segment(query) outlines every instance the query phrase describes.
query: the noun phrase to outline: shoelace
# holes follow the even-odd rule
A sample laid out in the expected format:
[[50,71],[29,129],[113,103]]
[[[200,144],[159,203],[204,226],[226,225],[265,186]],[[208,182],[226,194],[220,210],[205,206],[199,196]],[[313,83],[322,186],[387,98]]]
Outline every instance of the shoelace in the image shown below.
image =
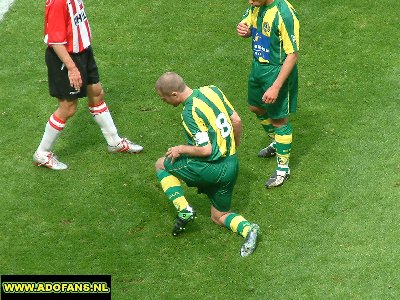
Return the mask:
[[55,155],[53,154],[55,153],[50,152],[47,156],[48,160],[46,162],[42,163],[39,164],[39,166],[47,165],[51,165],[51,167],[54,163],[54,159],[57,159]]

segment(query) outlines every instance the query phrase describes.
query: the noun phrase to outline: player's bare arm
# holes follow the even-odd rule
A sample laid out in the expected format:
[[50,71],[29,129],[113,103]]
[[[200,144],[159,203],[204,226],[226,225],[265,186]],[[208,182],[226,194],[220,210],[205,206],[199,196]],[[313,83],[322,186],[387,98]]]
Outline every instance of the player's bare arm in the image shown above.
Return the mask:
[[230,117],[232,123],[234,136],[236,147],[238,147],[239,146],[242,132],[242,124],[241,120],[239,116],[236,112],[233,112],[233,113]]
[[292,71],[297,61],[298,57],[298,53],[296,52],[294,53],[288,54],[283,64],[280,72],[273,85],[269,88],[267,90],[264,94],[262,98],[262,99],[264,103],[268,103],[270,104],[275,102],[278,96],[280,90],[282,86]]
[[212,147],[210,143],[206,144],[208,145],[202,146],[180,145],[169,148],[165,155],[166,158],[171,158],[172,162],[173,163],[175,159],[179,157],[183,154],[192,157],[206,157],[211,155],[212,151]]
[[82,80],[81,75],[79,71],[71,57],[67,51],[66,47],[62,44],[56,44],[52,45],[52,47],[55,52],[60,59],[68,70],[68,75],[70,82],[71,88],[72,86],[75,90],[79,90],[82,86]]

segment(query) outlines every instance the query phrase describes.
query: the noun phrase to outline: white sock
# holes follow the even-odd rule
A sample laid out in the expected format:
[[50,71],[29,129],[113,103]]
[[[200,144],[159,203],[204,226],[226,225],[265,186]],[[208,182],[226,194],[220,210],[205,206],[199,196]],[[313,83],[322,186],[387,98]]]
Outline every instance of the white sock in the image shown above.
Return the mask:
[[49,119],[45,127],[45,130],[41,141],[38,147],[37,152],[52,152],[53,149],[56,141],[64,127],[65,127],[65,122],[60,119],[54,114],[52,114]]
[[95,106],[89,106],[89,110],[93,117],[96,122],[100,127],[104,137],[110,146],[115,146],[119,144],[122,140],[120,136],[118,135],[116,127],[114,123],[111,115],[105,102],[103,102]]
[[278,175],[283,176],[285,176],[288,172],[290,175],[290,169],[288,164],[278,164],[277,173]]

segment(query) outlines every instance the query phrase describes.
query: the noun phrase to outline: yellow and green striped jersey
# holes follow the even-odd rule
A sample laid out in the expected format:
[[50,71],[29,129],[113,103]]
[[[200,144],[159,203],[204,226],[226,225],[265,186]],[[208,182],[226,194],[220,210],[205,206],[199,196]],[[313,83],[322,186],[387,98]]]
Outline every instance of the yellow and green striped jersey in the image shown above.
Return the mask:
[[206,86],[198,89],[194,89],[192,94],[185,100],[183,110],[181,116],[187,139],[189,145],[196,146],[205,146],[209,141],[212,146],[212,152],[210,156],[206,158],[199,158],[199,160],[212,161],[235,154],[236,152],[232,123],[230,117],[234,111],[233,107],[221,90],[215,86]]
[[268,63],[274,65],[282,65],[287,55],[299,51],[299,18],[297,13],[291,4],[285,0],[275,0],[273,3],[259,7],[249,7],[243,16],[241,23],[245,23],[250,27],[252,35],[252,43],[253,55],[255,59],[262,63]]

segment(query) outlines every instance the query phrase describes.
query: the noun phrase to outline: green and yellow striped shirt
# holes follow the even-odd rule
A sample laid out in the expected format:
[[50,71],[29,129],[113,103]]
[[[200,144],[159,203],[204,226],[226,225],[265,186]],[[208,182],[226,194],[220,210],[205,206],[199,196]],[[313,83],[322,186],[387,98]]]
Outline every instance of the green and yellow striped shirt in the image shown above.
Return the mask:
[[198,89],[194,89],[192,94],[188,97],[184,103],[184,107],[181,116],[187,139],[189,145],[196,146],[205,146],[209,141],[212,147],[212,152],[210,156],[205,158],[197,158],[200,160],[209,161],[213,161],[232,155],[236,153],[233,129],[230,117],[234,111],[233,107],[221,90],[215,86],[206,86]]
[[299,18],[297,13],[291,4],[285,0],[275,0],[272,4],[259,7],[253,7],[248,8],[243,17],[241,22],[247,24],[250,28],[252,35],[252,43],[253,55],[255,59],[262,63],[268,63],[274,65],[282,65],[287,55],[299,51]]

